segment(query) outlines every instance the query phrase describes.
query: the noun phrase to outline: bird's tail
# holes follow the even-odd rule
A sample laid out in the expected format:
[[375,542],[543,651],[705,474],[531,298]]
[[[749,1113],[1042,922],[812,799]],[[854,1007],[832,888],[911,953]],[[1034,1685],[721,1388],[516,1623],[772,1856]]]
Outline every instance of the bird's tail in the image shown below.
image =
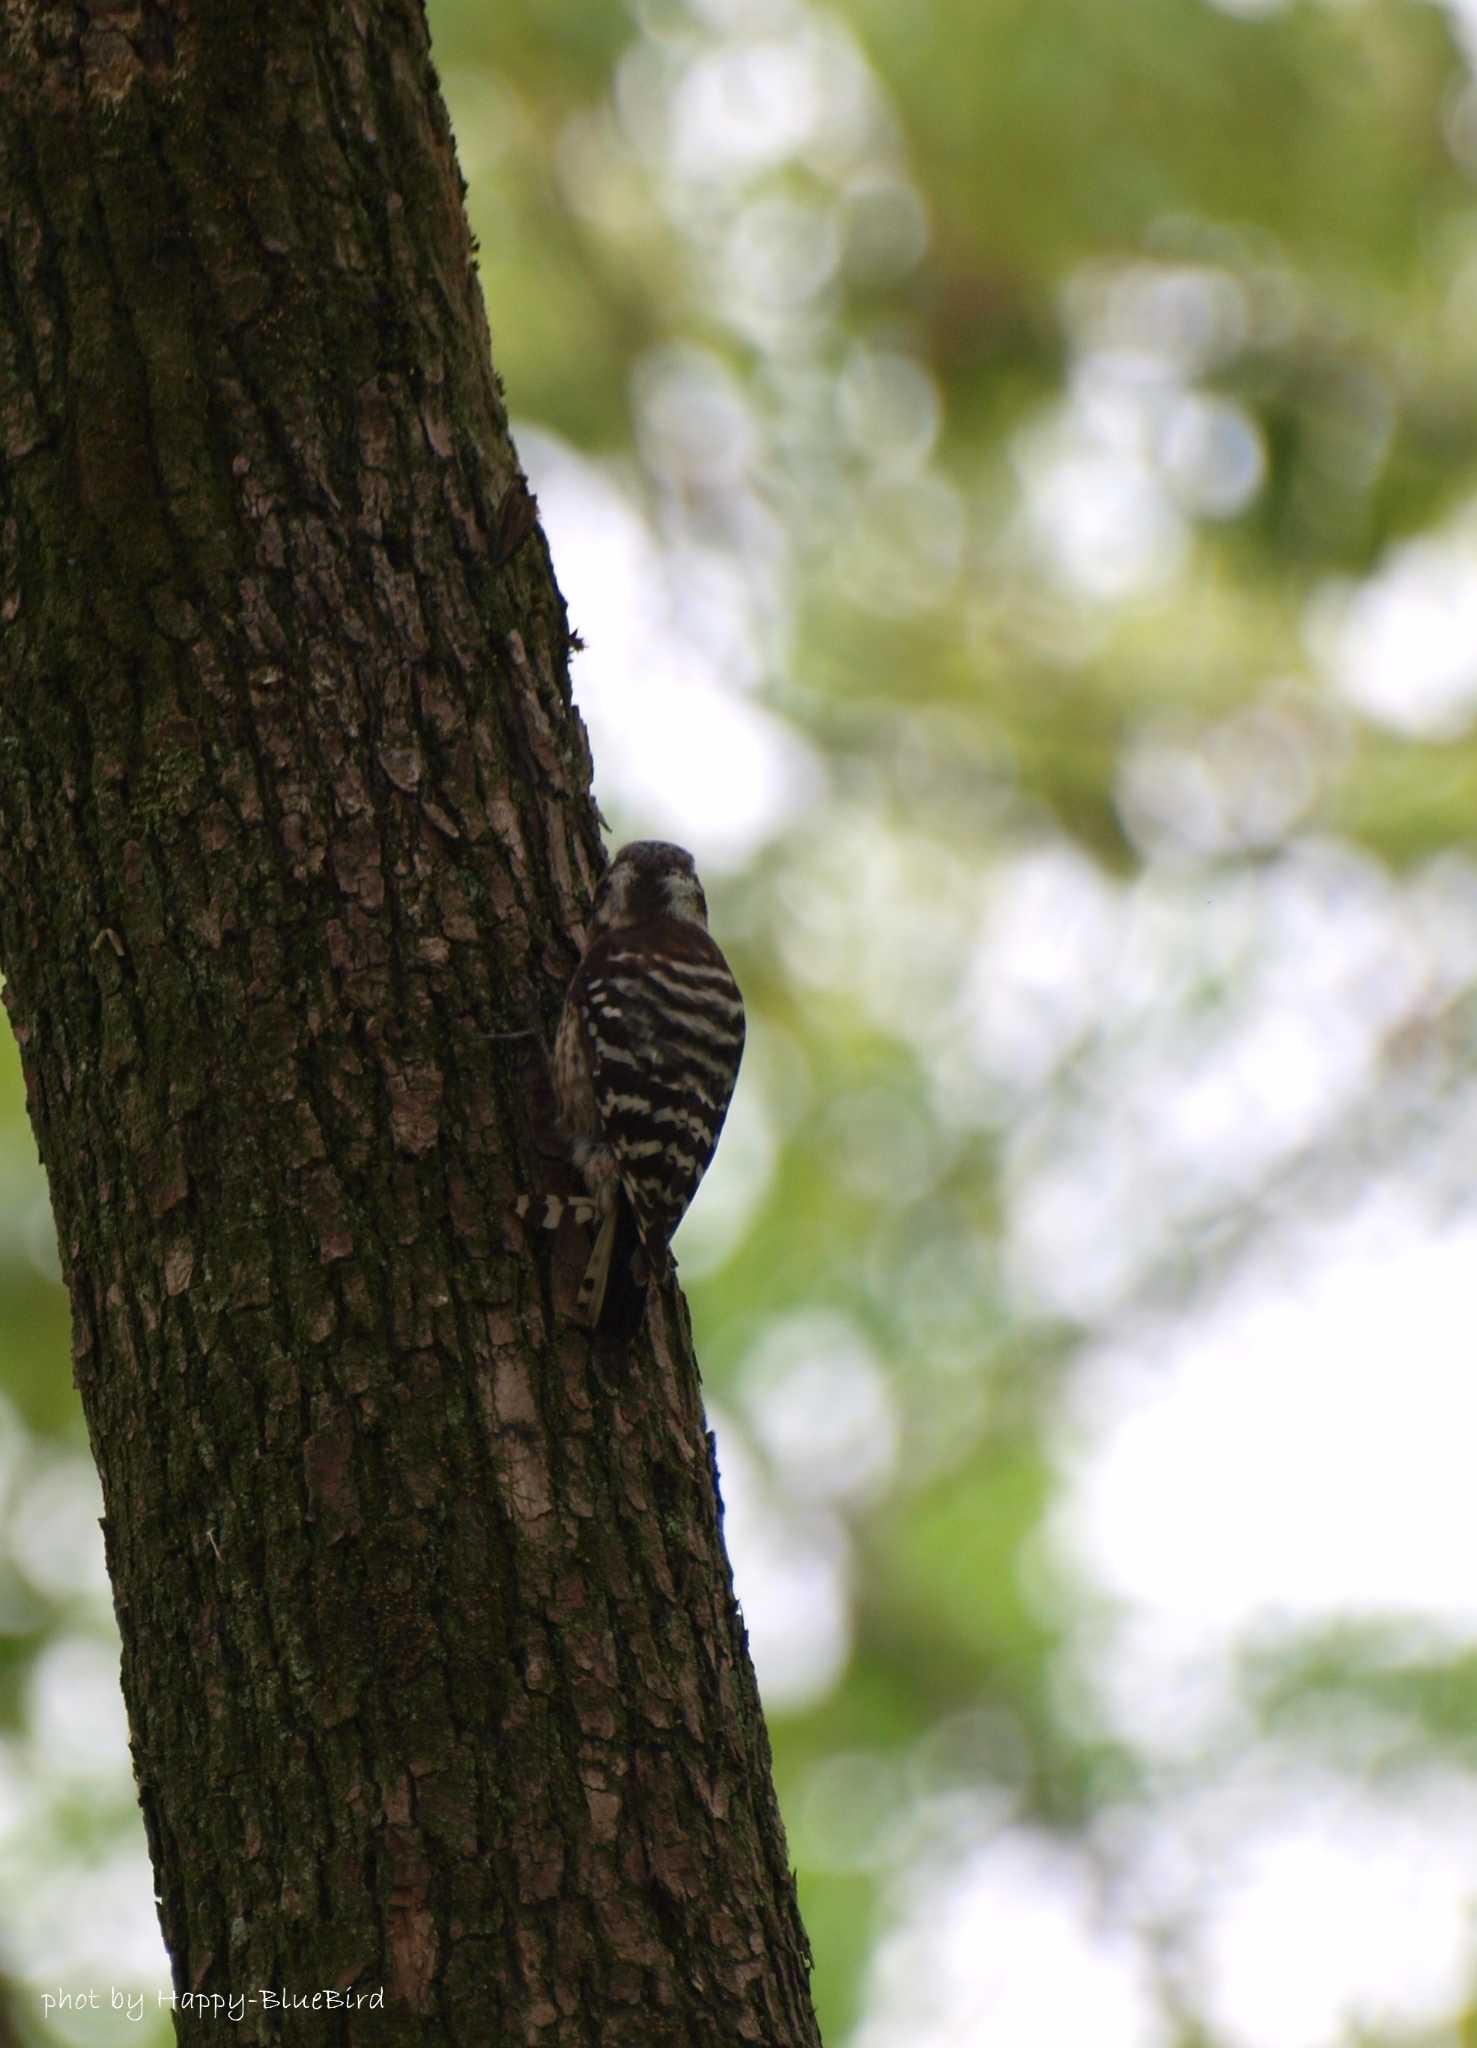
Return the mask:
[[636,1220],[629,1202],[622,1191],[602,1223],[577,1296],[576,1314],[583,1323],[604,1337],[621,1342],[631,1341],[639,1328],[645,1312],[647,1268]]

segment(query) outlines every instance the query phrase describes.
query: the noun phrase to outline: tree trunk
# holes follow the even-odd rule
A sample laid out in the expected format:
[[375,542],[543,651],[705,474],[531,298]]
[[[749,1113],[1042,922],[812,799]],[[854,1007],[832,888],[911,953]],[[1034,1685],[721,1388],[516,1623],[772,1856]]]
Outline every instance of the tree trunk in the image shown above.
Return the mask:
[[805,1956],[746,1643],[731,1592],[686,1320],[675,1294],[630,1354],[596,1351],[566,1315],[584,1246],[529,1239],[510,1213],[519,1189],[552,1187],[539,1041],[498,1036],[552,1025],[599,852],[586,741],[568,695],[566,619],[499,404],[453,153],[418,0],[276,0],[267,8],[138,0],[82,8],[35,0],[8,13],[0,78],[0,951],[73,1306],[76,1372],[102,1482],[136,1768],[186,2041],[219,2041],[218,1997],[245,2000],[237,2040],[619,2044],[815,2043]]

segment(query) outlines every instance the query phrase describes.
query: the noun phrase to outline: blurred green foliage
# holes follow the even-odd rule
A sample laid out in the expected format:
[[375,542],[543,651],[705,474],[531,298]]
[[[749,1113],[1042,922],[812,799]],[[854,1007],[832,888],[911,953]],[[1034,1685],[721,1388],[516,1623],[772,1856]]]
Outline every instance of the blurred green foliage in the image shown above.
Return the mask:
[[[641,660],[619,668],[619,608],[659,584],[665,609],[632,642],[738,704],[784,798],[723,842],[712,897],[756,1023],[739,1110],[683,1253],[829,2041],[873,2048],[1074,2038],[1053,2007],[1029,2035],[932,1968],[913,2010],[890,1999],[888,1972],[926,1954],[930,1872],[963,1898],[1001,1843],[1051,1843],[1119,1901],[1109,1961],[1132,2016],[1091,2020],[1099,2043],[1455,2040],[1472,1966],[1440,2006],[1303,1959],[1326,1998],[1299,2035],[1247,2016],[1224,1982],[1256,1975],[1211,1875],[1259,1854],[1252,1781],[1362,1792],[1471,1770],[1473,1660],[1451,1629],[1390,1615],[1298,1614],[1253,1575],[1184,1669],[1132,1632],[1153,1607],[1127,1571],[1069,1539],[1081,1487],[1124,1419],[1157,1398],[1226,1296],[1310,1263],[1319,1228],[1387,1185],[1444,1220],[1465,1214],[1477,892],[1466,857],[1477,804],[1476,100],[1462,10],[1395,0],[1217,9],[1201,0],[918,0],[642,0],[628,11],[546,0],[433,0],[432,33],[466,173],[497,362],[589,653],[575,665],[606,811],[620,827],[715,840],[744,771],[720,740],[669,748],[656,815],[649,766],[664,727]],[[0,1070],[0,1386],[13,1412],[10,1514],[38,1460],[82,1446],[66,1370],[65,1323],[13,1061]],[[13,1777],[36,1773],[44,1827],[0,1842],[0,1887],[19,1895],[38,1857],[99,1857],[101,1838],[34,1742],[36,1660],[63,1635],[106,1629],[95,1592],[40,1581],[22,1551],[0,1570],[0,1731]],[[1106,1937],[1055,1887],[1073,1936],[1044,1975],[1095,1983]],[[1171,1899],[1145,1873],[1170,1845],[1185,1861]],[[1393,1447],[1369,1500],[1414,1483]],[[1156,1543],[1170,1559],[1184,1536],[1167,1492]],[[1306,1470],[1306,1517],[1320,1519],[1321,1451]],[[1368,1857],[1403,1868],[1395,1820]],[[1197,1670],[1222,1706],[1197,1722]]]

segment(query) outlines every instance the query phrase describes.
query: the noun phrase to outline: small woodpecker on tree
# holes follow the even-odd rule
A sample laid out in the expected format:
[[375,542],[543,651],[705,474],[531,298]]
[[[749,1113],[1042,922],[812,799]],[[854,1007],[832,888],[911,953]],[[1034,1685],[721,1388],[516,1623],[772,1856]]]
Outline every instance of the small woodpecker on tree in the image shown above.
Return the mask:
[[[598,889],[588,944],[566,994],[551,1065],[560,1129],[590,1192],[589,1209],[599,1228],[578,1296],[577,1315],[589,1327],[620,1341],[633,1336],[644,1312],[647,1285],[671,1271],[670,1241],[712,1159],[736,1082],[745,1040],[743,1000],[723,953],[708,932],[705,896],[690,853],[667,842],[638,840],[616,854]],[[546,1221],[557,1222],[566,1205],[550,1202]]]

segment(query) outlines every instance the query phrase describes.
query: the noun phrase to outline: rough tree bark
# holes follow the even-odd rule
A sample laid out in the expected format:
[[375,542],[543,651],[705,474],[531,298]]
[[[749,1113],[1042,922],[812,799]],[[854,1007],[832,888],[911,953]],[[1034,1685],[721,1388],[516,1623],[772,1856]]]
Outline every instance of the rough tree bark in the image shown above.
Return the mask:
[[[548,1184],[535,1047],[495,1035],[552,1022],[599,853],[587,748],[568,694],[566,618],[508,436],[420,1],[24,0],[0,32],[0,951],[73,1306],[76,1374],[101,1475],[136,1768],[178,1991],[247,1998],[239,2041],[813,2044],[805,1955],[743,1631],[731,1595],[694,1365],[676,1296],[629,1358],[597,1353],[562,1313],[574,1276],[509,1218],[519,1188]],[[386,2004],[272,2012],[260,1992],[375,1994]],[[217,2041],[220,2020],[182,2008],[180,2038]]]

